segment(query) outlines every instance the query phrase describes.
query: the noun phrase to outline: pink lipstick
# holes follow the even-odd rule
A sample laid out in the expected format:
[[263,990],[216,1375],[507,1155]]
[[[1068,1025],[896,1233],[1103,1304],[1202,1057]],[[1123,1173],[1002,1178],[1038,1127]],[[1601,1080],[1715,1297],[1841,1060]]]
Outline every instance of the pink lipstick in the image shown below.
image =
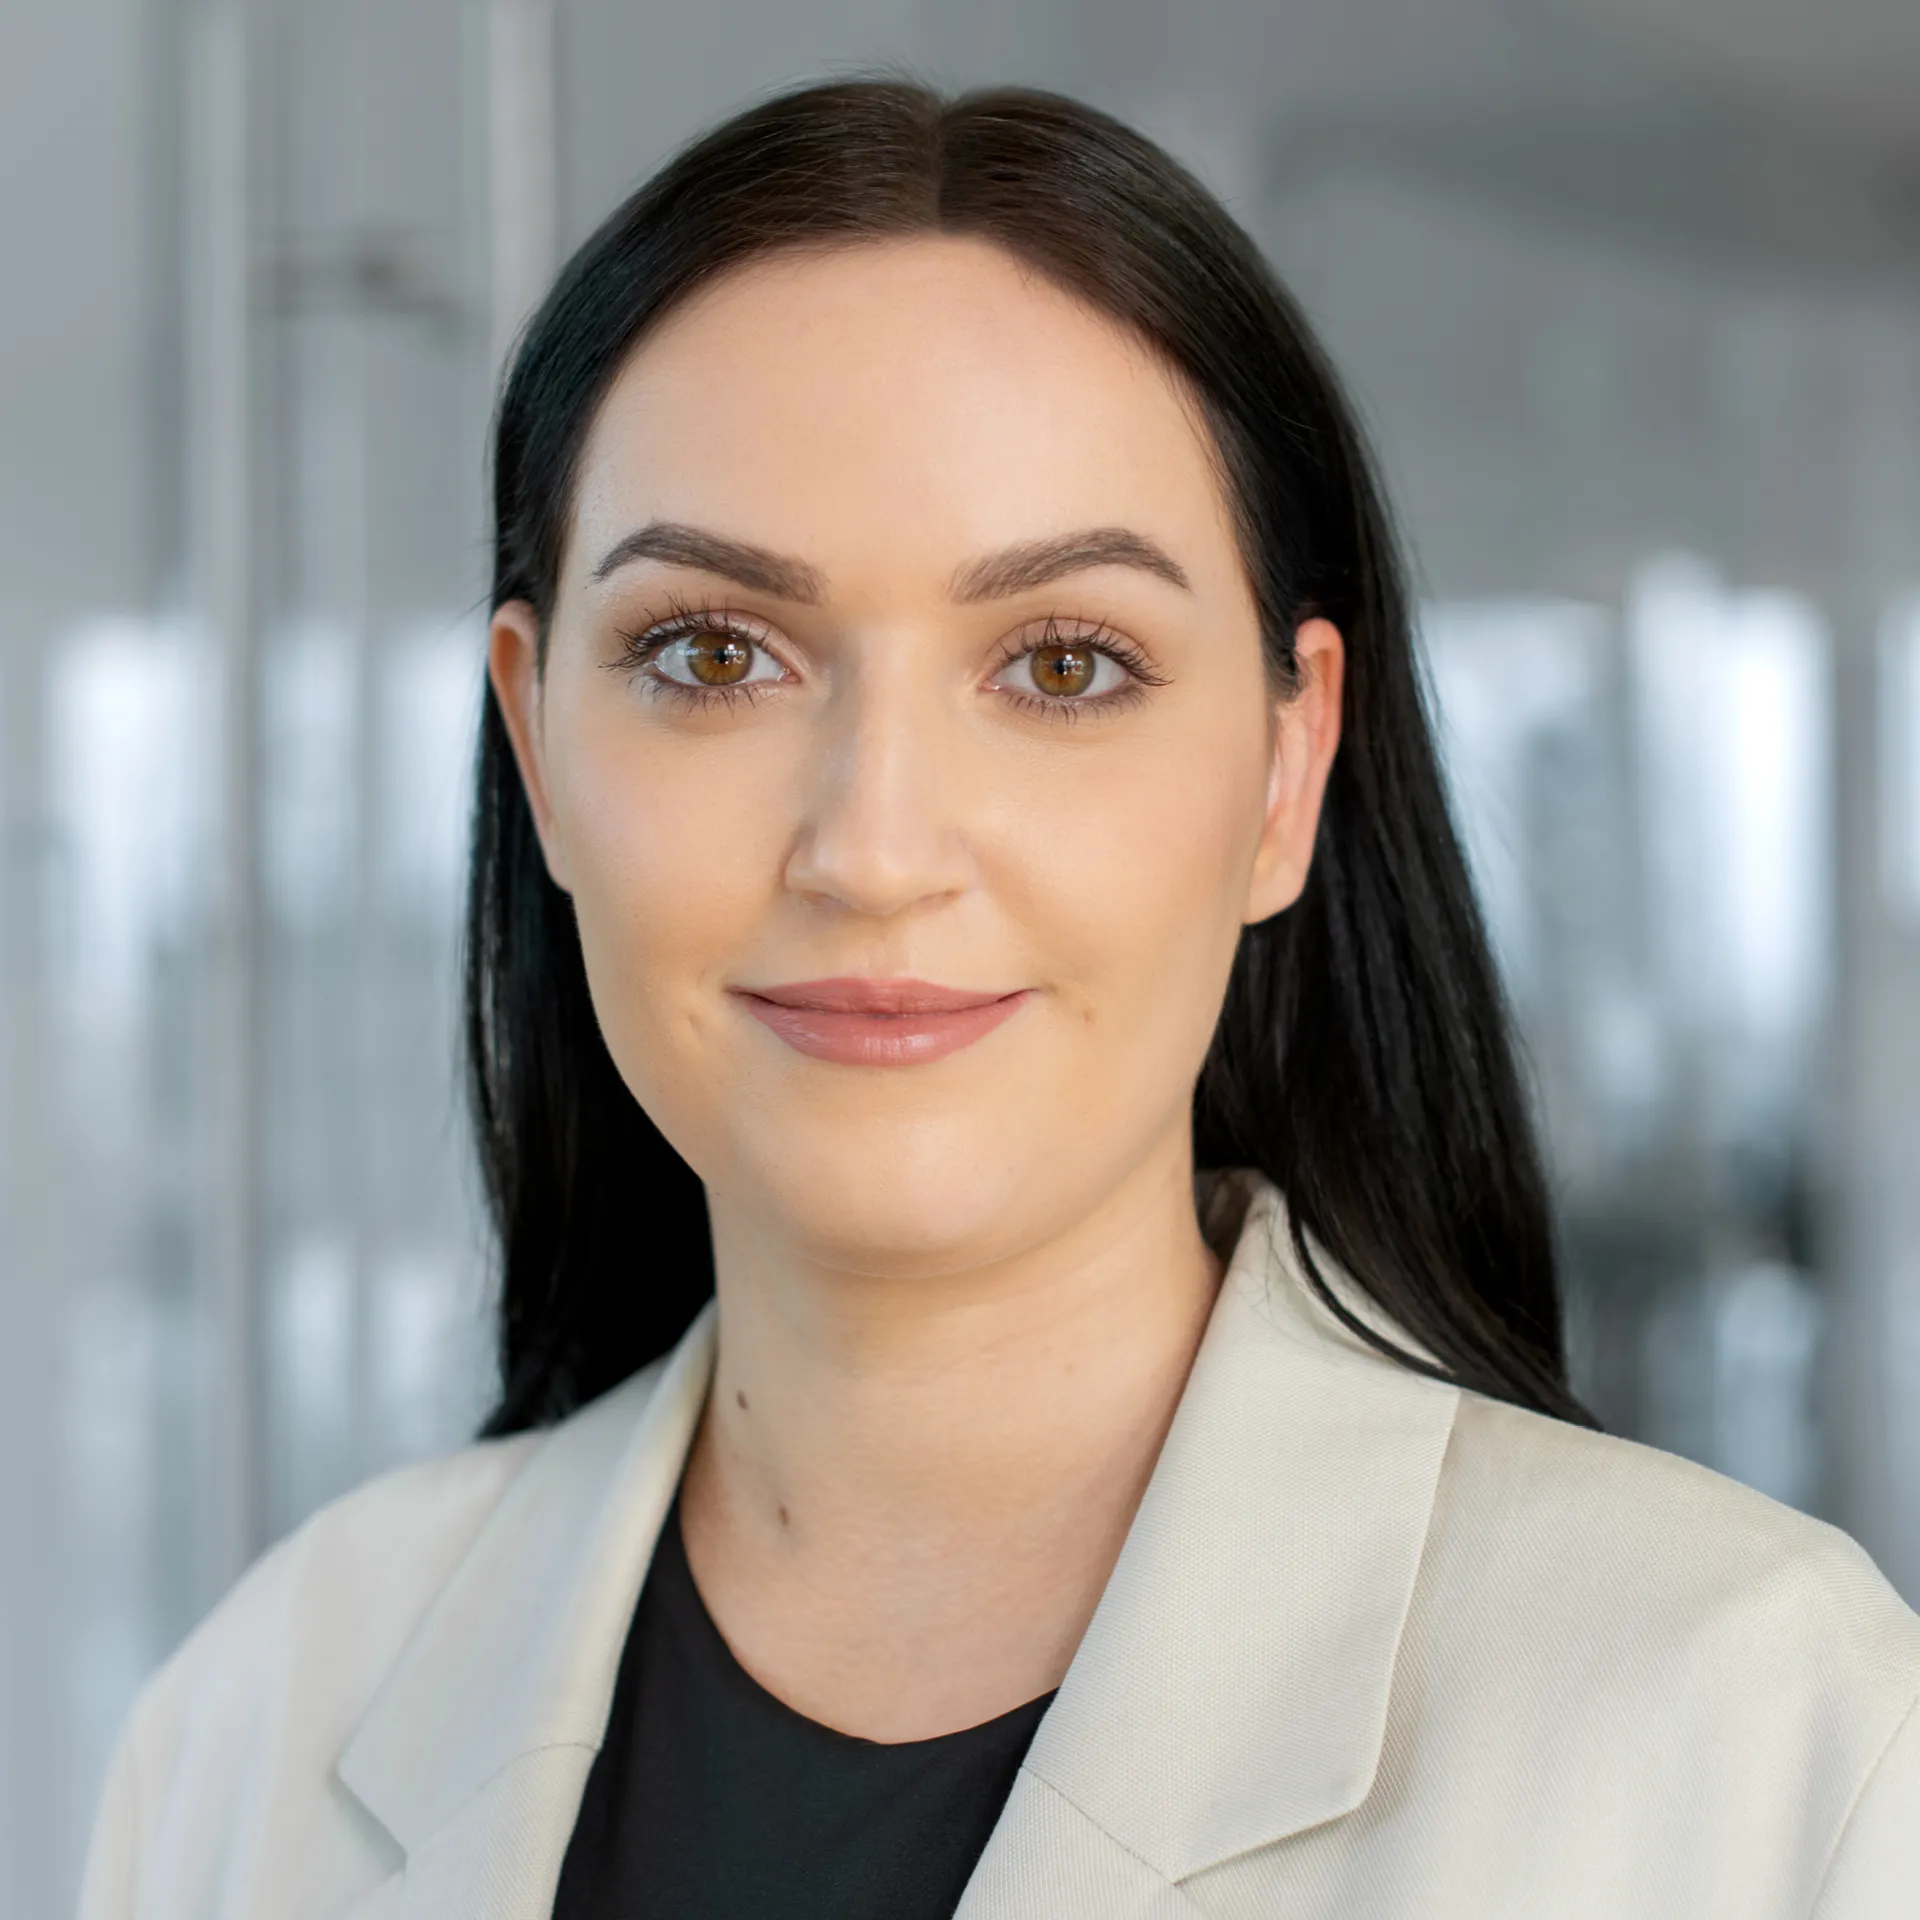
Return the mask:
[[976,1042],[1008,1019],[1028,997],[1028,990],[995,993],[945,987],[914,979],[871,979],[845,977],[732,990],[745,1008],[790,1046],[814,1058],[845,1064],[889,1066],[920,1064],[942,1058]]

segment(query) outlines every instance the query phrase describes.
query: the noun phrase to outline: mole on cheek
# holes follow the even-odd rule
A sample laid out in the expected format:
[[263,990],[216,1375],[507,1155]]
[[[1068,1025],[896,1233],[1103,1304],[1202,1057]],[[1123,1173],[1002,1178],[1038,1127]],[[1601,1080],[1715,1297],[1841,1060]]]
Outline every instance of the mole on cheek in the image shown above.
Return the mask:
[[749,1404],[744,1391],[736,1390],[736,1401],[739,1408],[743,1411],[748,1410]]
[[790,1517],[787,1508],[783,1505],[777,1508],[779,1523],[783,1528],[790,1526]]

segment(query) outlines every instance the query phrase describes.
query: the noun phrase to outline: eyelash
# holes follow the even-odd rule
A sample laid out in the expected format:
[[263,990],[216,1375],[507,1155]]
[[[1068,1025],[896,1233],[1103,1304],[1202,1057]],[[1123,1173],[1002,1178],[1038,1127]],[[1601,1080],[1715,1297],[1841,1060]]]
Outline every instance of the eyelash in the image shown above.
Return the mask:
[[748,682],[732,686],[708,687],[681,682],[646,670],[655,657],[676,641],[704,634],[734,639],[768,652],[760,634],[733,614],[705,602],[697,604],[669,596],[667,616],[641,631],[621,634],[622,654],[615,667],[644,679],[650,697],[666,699],[683,708],[698,711],[752,705],[779,682]]
[[1166,683],[1138,645],[1099,622],[1064,621],[1049,616],[1038,635],[1031,635],[1007,645],[987,678],[994,681],[1017,661],[1051,646],[1084,646],[1114,661],[1129,675],[1125,684],[1104,694],[1080,698],[1048,698],[1008,688],[999,689],[1003,697],[1043,720],[1073,725],[1088,714],[1111,714],[1136,705],[1150,689]]
[[[1020,709],[1048,721],[1074,724],[1088,712],[1108,715],[1134,705],[1166,680],[1137,645],[1099,622],[1082,623],[1049,616],[1039,633],[1008,644],[986,676],[990,684],[1018,660],[1053,646],[1082,645],[1116,662],[1129,675],[1125,686],[1089,698],[1047,698],[1004,687],[997,690]],[[700,634],[717,634],[765,650],[765,643],[755,630],[721,607],[669,598],[667,616],[641,631],[621,634],[622,654],[615,667],[644,677],[650,697],[663,697],[695,711],[751,705],[779,682],[749,682],[727,687],[698,687],[646,671],[653,659],[674,642]]]

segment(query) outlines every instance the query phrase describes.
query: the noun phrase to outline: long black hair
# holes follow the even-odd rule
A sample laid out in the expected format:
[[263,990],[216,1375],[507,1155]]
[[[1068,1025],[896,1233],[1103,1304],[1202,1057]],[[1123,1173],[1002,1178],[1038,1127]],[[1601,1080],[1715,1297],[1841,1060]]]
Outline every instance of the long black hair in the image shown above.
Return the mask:
[[[1567,1383],[1548,1200],[1499,984],[1445,798],[1415,660],[1403,566],[1362,437],[1321,349],[1247,236],[1200,184],[1145,138],[1080,103],[1030,90],[991,90],[949,99],[908,83],[867,80],[799,89],[737,116],[689,147],[623,204],[574,255],[524,334],[495,427],[495,606],[523,599],[545,623],[553,605],[580,449],[608,383],[650,325],[717,274],[768,252],[939,233],[987,239],[1148,342],[1182,375],[1210,421],[1232,497],[1275,685],[1291,683],[1295,626],[1314,613],[1339,627],[1348,653],[1343,724],[1308,884],[1295,906],[1244,932],[1194,1103],[1196,1165],[1257,1167],[1284,1191],[1307,1270],[1343,1319],[1410,1365],[1535,1410],[1586,1421]],[[496,1435],[559,1418],[671,1347],[714,1287],[703,1186],[626,1090],[597,1028],[569,898],[547,876],[500,711],[489,692],[482,723],[467,931],[466,1021],[473,1120],[503,1261]],[[1427,1359],[1362,1326],[1319,1277],[1310,1248],[1320,1247]]]

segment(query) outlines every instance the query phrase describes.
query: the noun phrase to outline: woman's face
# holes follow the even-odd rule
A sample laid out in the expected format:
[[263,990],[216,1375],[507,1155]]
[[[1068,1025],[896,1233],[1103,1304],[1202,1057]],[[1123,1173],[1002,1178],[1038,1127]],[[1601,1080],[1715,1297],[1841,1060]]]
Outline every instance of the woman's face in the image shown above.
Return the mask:
[[921,1274],[991,1265],[1056,1239],[1137,1184],[1185,1178],[1190,1101],[1242,926],[1280,910],[1300,891],[1337,724],[1341,644],[1324,621],[1301,628],[1307,690],[1276,703],[1263,662],[1254,604],[1209,441],[1181,387],[1137,341],[983,242],[932,237],[767,260],[720,280],[651,333],[611,387],[588,440],[543,664],[531,609],[515,603],[495,617],[491,661],[554,880],[573,897],[594,1004],[611,1054],[636,1097],[707,1184],[716,1215],[842,1270]]

